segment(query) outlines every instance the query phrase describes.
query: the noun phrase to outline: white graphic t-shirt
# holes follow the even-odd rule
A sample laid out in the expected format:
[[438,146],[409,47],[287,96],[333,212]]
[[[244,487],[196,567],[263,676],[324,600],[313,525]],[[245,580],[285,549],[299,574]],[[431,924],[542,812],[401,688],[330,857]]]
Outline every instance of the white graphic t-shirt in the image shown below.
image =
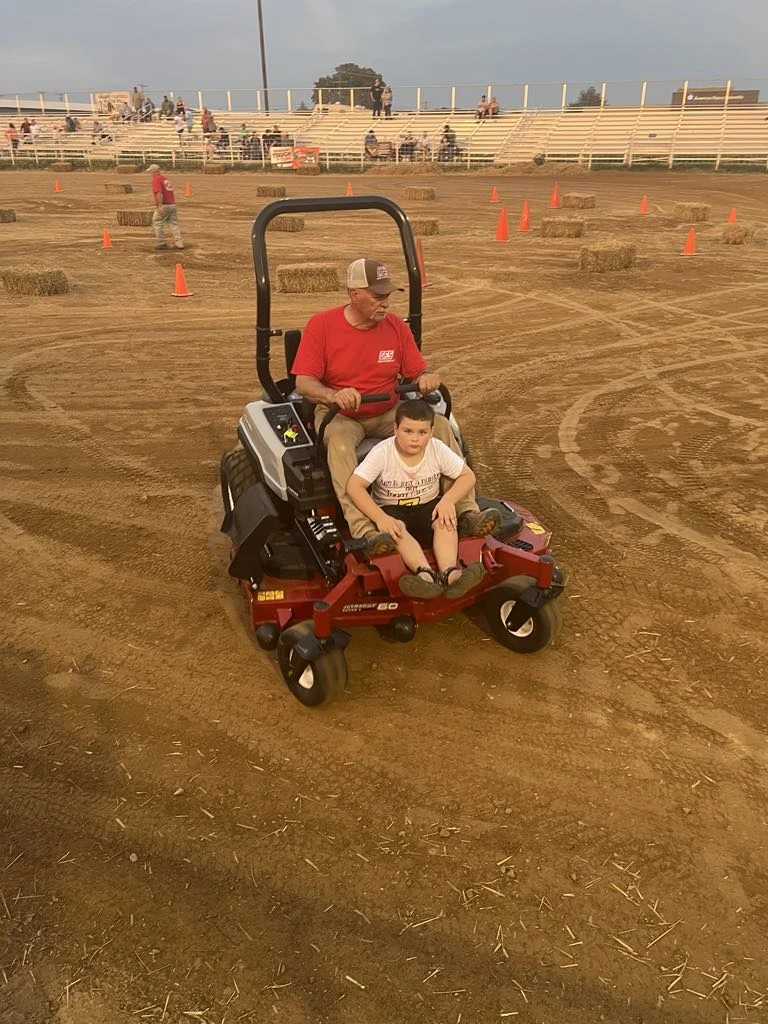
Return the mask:
[[414,506],[426,503],[439,496],[441,475],[455,480],[466,466],[464,460],[441,441],[432,437],[427,445],[420,463],[410,466],[401,460],[393,438],[384,440],[374,447],[354,472],[369,484],[373,484],[372,499],[380,506],[397,505]]

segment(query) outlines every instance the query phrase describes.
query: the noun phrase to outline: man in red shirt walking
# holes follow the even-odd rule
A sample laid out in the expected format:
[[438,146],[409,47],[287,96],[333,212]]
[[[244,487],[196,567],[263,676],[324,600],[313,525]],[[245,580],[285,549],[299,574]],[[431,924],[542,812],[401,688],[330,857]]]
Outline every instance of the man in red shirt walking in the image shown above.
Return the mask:
[[[326,429],[327,460],[333,486],[353,537],[368,539],[366,553],[371,556],[395,550],[394,540],[386,533],[377,532],[373,524],[346,495],[347,484],[357,465],[356,449],[364,437],[388,438],[393,435],[396,403],[400,400],[393,390],[399,376],[414,380],[422,395],[440,386],[440,376],[429,370],[408,326],[399,318],[388,312],[390,294],[399,289],[391,280],[386,266],[376,259],[355,259],[347,271],[348,304],[314,314],[308,321],[291,372],[296,375],[297,390],[316,405],[315,422],[318,426],[332,402],[340,406],[341,411]],[[461,535],[484,535],[499,525],[500,517],[496,510],[479,511],[472,491],[455,506]],[[436,416],[433,435],[461,455],[450,424],[443,416]],[[362,395],[388,392],[390,396],[385,402],[360,405]]]
[[178,221],[174,192],[170,183],[157,164],[151,164],[147,170],[152,173],[152,189],[155,206],[155,210],[152,222],[156,240],[155,249],[167,249],[163,231],[168,228],[173,238],[174,247],[180,250],[184,248]]

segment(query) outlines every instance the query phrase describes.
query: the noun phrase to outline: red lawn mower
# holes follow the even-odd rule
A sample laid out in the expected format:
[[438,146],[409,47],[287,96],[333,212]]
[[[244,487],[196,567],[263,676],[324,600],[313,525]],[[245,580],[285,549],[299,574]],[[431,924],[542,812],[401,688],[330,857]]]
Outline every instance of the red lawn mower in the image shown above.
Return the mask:
[[[242,582],[257,642],[265,650],[277,650],[278,665],[291,692],[305,705],[320,706],[341,697],[348,677],[344,651],[350,640],[349,626],[374,626],[389,642],[409,642],[419,625],[450,617],[469,605],[482,605],[491,635],[510,651],[523,654],[541,650],[555,638],[562,624],[558,602],[565,580],[549,551],[551,532],[516,502],[478,497],[479,508],[497,508],[502,522],[492,535],[459,539],[459,559],[465,564],[481,561],[486,571],[479,585],[460,599],[421,600],[405,597],[398,589],[398,579],[408,571],[397,552],[367,559],[362,541],[351,538],[334,493],[326,463],[324,432],[339,409],[332,406],[316,432],[313,406],[298,395],[290,370],[302,336],[299,330],[282,331],[271,327],[271,301],[265,233],[272,219],[281,214],[377,210],[391,216],[399,230],[409,279],[409,327],[421,348],[421,282],[411,225],[403,210],[388,198],[377,196],[283,199],[267,205],[253,222],[252,242],[257,291],[256,367],[264,392],[260,400],[248,403],[237,427],[240,446],[222,456],[220,474],[224,519],[221,529],[233,541],[229,573]],[[286,377],[275,382],[270,369],[271,339],[283,337]],[[445,387],[428,398],[449,420],[463,449],[460,432],[452,413],[450,393]],[[403,382],[395,391],[415,398],[416,386]],[[366,438],[358,451],[361,460],[376,440]],[[362,402],[382,401],[383,395],[369,395]]]

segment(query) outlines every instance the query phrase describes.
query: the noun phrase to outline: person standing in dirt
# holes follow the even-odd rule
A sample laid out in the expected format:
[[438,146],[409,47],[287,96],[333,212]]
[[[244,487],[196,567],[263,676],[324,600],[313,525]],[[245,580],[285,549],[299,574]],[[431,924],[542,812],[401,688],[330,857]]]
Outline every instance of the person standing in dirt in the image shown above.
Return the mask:
[[157,164],[152,164],[146,169],[153,174],[152,183],[152,189],[155,206],[152,222],[156,240],[155,249],[164,249],[168,248],[164,235],[165,229],[168,228],[173,238],[173,244],[176,249],[184,249],[180,228],[178,222],[174,192],[170,182],[165,176]]

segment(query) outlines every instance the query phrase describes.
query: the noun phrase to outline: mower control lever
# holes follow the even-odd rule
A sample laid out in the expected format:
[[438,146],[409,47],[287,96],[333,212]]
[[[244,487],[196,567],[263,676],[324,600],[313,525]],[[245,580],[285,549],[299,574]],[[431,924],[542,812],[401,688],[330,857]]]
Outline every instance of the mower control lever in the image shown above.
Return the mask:
[[[321,466],[325,432],[328,425],[336,416],[340,410],[340,406],[335,403],[330,403],[328,410],[320,424],[318,430],[315,448],[315,464]],[[361,398],[361,404],[369,404],[389,401],[391,396],[388,393],[363,395]]]
[[[420,397],[430,405],[436,405],[440,403],[441,399],[445,397],[447,409],[446,416],[450,416],[450,397],[443,384],[440,388],[420,395]],[[402,395],[414,392],[418,393],[418,384],[414,381],[399,384],[395,386],[395,394]]]

